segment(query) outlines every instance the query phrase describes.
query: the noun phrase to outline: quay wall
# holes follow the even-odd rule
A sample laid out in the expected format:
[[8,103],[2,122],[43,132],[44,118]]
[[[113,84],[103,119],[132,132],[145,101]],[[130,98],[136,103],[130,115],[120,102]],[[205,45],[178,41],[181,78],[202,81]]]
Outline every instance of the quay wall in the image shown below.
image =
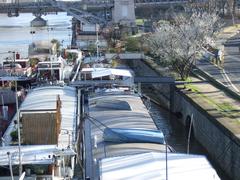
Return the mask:
[[[231,132],[225,127],[219,123],[219,117],[210,115],[207,111],[206,107],[202,107],[195,102],[188,91],[175,88],[174,93],[170,93],[170,89],[169,86],[162,84],[155,84],[153,92],[156,99],[164,106],[170,110],[170,94],[174,94],[174,100],[171,110],[173,113],[182,115],[177,119],[187,128],[189,128],[192,120],[192,130],[195,137],[205,148],[208,152],[210,156],[218,165],[231,179],[236,180],[240,180],[240,175],[239,171],[240,167],[240,141],[238,137]],[[144,75],[150,71],[152,76],[154,74],[152,69],[141,61],[133,61],[131,65],[136,74]]]
[[176,89],[174,96],[174,107],[173,112],[177,113],[181,112],[182,116],[183,117],[178,119],[187,127],[189,127],[192,119],[192,129],[195,137],[205,148],[208,152],[210,156],[222,169],[231,179],[238,180],[240,179],[240,175],[239,171],[240,167],[240,142],[239,138],[232,133],[225,127],[219,123],[217,118],[212,116],[208,114],[208,112],[197,104],[186,94]]

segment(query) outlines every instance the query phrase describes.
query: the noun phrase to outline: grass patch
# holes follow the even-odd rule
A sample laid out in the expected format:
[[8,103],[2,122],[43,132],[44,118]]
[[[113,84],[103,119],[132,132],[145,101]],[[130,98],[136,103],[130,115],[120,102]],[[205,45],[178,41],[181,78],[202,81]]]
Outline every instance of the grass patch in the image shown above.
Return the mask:
[[231,104],[227,102],[222,102],[224,103],[220,103],[216,104],[222,112],[228,112],[236,110]]
[[[240,117],[240,110],[237,109],[232,105],[228,102],[224,102],[220,103],[217,102],[212,98],[201,93],[199,89],[195,86],[191,84],[189,84],[185,85],[185,87],[192,92],[194,92],[198,97],[202,98],[209,104],[215,107],[218,112],[227,117],[232,118],[236,118]],[[239,119],[236,121],[240,123],[240,119]]]
[[224,32],[226,33],[231,32],[238,30],[238,29],[240,26],[240,24],[234,24],[236,25],[229,26],[224,28],[223,31]]
[[135,21],[136,25],[144,25],[144,19],[136,19]]

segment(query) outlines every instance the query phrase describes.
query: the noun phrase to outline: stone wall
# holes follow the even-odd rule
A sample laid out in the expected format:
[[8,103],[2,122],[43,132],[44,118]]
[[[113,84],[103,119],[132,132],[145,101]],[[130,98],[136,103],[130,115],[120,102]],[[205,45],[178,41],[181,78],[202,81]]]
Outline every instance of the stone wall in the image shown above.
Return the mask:
[[[189,128],[192,120],[192,130],[195,137],[202,145],[208,152],[210,156],[217,164],[231,179],[236,180],[240,180],[240,175],[239,171],[240,167],[240,141],[238,137],[237,137],[226,128],[221,125],[216,118],[210,115],[201,107],[185,94],[177,89],[176,89],[174,93],[174,101],[173,105],[172,112],[182,117],[178,119],[186,128]],[[163,85],[154,85],[157,99],[158,99],[160,104],[166,108],[170,109],[170,90],[169,86]]]
[[[236,180],[240,180],[240,175],[239,171],[240,167],[240,141],[238,137],[232,133],[225,127],[219,123],[217,117],[216,118],[208,114],[208,112],[203,108],[195,102],[187,95],[189,91],[177,89],[170,96],[170,86],[162,84],[153,85],[152,93],[154,93],[154,98],[158,99],[159,103],[166,108],[170,109],[170,100],[173,95],[173,103],[172,112],[179,115],[179,121],[188,128],[189,128],[192,118],[192,129],[195,137],[205,148],[208,152],[210,156],[223,170],[231,179]],[[133,69],[136,75],[143,76],[153,76],[157,75],[152,69],[141,61],[132,61],[128,63]]]
[[174,95],[174,112],[181,112],[183,117],[179,120],[186,126],[189,126],[192,117],[192,119],[194,136],[206,149],[210,155],[214,160],[226,173],[230,177],[235,180],[240,180],[240,175],[239,171],[240,167],[240,140],[226,128],[221,125],[216,118],[210,115],[203,109],[192,100],[183,93],[177,90]]

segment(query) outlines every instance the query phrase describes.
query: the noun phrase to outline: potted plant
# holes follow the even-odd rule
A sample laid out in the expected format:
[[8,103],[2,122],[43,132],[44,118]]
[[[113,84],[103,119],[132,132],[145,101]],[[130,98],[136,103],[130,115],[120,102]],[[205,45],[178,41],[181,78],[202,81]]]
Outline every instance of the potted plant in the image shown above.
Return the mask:
[[12,141],[17,141],[18,137],[18,131],[16,130],[14,132],[13,130],[10,134],[12,139]]

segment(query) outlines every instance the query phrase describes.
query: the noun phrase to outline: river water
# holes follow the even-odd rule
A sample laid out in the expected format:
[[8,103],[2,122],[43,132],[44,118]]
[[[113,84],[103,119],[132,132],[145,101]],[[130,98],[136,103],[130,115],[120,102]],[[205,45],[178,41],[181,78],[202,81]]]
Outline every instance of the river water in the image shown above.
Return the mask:
[[[31,27],[29,22],[35,18],[32,14],[28,13],[21,13],[19,17],[11,17],[11,18],[4,14],[0,14],[0,64],[4,58],[13,56],[6,52],[11,51],[15,51],[20,53],[21,57],[28,57],[28,47],[32,42],[39,41],[50,41],[53,39],[57,39],[61,42],[63,47],[70,45],[72,33],[71,26],[71,21],[72,17],[63,12],[56,14],[50,14],[41,17],[47,21],[48,26],[44,27]],[[36,33],[30,33],[31,31]]]
[[165,139],[168,145],[170,145],[173,149],[175,151],[178,153],[187,153],[187,149],[189,149],[189,154],[194,154],[205,155],[208,159],[212,166],[214,167],[218,174],[221,179],[222,180],[231,180],[216,164],[209,156],[207,152],[201,144],[193,137],[192,136],[188,142],[188,132],[186,131],[184,126],[179,122],[175,116],[165,109],[148,100],[144,100],[144,103],[148,110],[156,125],[158,129],[162,131],[165,137]]
[[[65,13],[58,13],[58,15],[52,15],[43,16],[44,19],[48,21],[48,26],[39,28],[34,28],[30,26],[30,21],[35,18],[32,14],[28,13],[24,13],[17,17],[12,17],[10,18],[3,14],[0,14],[0,63],[4,58],[12,56],[8,53],[5,52],[11,51],[15,51],[20,53],[21,57],[28,57],[28,45],[33,42],[42,40],[47,41],[51,41],[52,38],[57,39],[61,42],[63,47],[70,45],[71,39],[71,21],[72,17],[69,16]],[[167,143],[174,148],[175,151],[182,153],[187,153],[187,146],[188,142],[187,138],[187,134],[184,127],[172,116],[166,111],[153,103],[148,103],[150,113],[156,124],[158,128],[162,130],[166,138]],[[197,154],[203,154],[207,155],[207,153],[203,147],[193,138],[191,138],[189,149],[190,153]],[[230,180],[219,170],[210,159],[212,165],[216,168],[221,178],[225,180]],[[29,33],[32,31],[36,32],[33,34]]]

